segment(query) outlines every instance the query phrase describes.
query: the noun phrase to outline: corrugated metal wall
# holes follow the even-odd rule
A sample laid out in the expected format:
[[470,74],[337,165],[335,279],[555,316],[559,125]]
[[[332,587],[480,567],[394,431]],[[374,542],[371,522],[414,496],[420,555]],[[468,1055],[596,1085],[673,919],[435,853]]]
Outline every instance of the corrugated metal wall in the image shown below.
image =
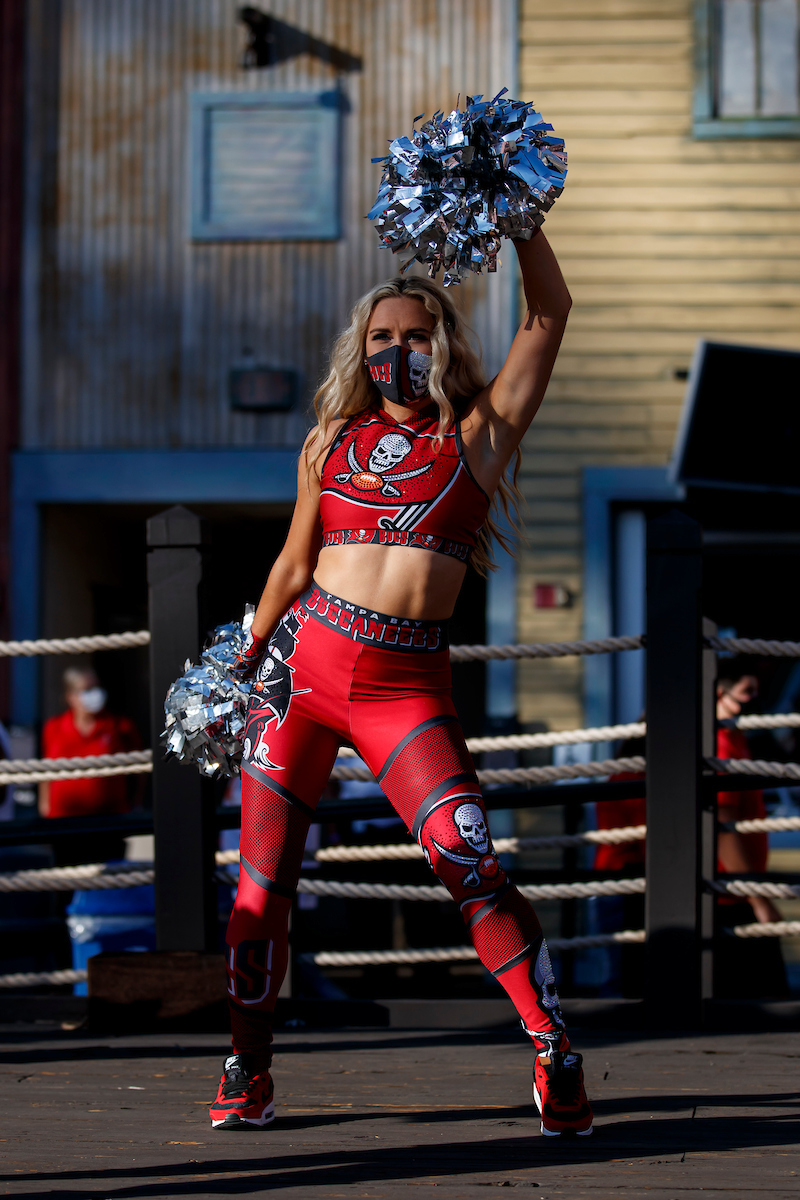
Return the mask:
[[[492,93],[515,82],[516,10],[515,0],[273,0],[263,6],[272,15],[362,60],[362,68],[338,74],[330,63],[305,53],[267,69],[243,70],[240,64],[246,36],[235,0],[34,0],[33,7],[49,9],[49,20],[32,21],[31,54],[46,53],[38,38],[52,35],[52,20],[60,10],[58,114],[57,204],[40,197],[48,165],[31,159],[28,243],[31,263],[42,263],[38,286],[29,289],[23,438],[26,448],[230,446],[297,444],[307,423],[306,411],[332,339],[357,296],[396,268],[363,215],[370,207],[380,175],[369,159],[384,152],[388,138],[407,132],[414,114],[454,105],[458,93]],[[188,239],[188,101],[192,90],[321,90],[340,86],[351,109],[343,118],[343,237],[339,242],[194,244]],[[282,416],[231,413],[227,396],[227,375],[247,346],[259,361],[294,367],[302,374],[303,400],[299,411]],[[510,340],[512,313],[511,271],[455,288],[495,370]]]

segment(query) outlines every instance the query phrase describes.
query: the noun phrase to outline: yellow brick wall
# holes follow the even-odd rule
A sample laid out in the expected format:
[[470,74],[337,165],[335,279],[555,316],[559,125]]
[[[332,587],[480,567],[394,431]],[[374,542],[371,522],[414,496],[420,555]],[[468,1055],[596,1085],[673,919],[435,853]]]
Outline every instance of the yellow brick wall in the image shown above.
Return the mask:
[[[546,400],[525,441],[522,487],[526,496],[529,545],[520,558],[518,635],[522,641],[571,639],[582,636],[582,605],[563,610],[534,610],[533,583],[559,581],[581,593],[581,469],[585,466],[662,465],[669,459],[685,386],[674,372],[688,368],[698,337],[800,349],[800,140],[695,141],[691,132],[694,38],[692,0],[520,0],[520,95],[536,104],[567,143],[570,170],[565,191],[546,221],[546,231],[559,257],[575,304]],[[543,720],[556,729],[581,723],[581,668],[576,659],[523,664],[519,677],[519,711],[522,720]]]

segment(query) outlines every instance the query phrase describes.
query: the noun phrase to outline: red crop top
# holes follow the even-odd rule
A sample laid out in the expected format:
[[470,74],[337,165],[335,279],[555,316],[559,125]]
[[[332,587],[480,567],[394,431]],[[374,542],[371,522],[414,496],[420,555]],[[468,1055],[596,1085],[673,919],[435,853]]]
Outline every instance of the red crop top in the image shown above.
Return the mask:
[[434,445],[438,430],[438,409],[433,405],[400,424],[382,410],[370,409],[344,422],[326,458],[321,473],[320,515],[323,529],[323,547],[371,543],[423,548],[467,561],[489,510],[489,498],[473,477],[464,455],[458,418],[437,452]]

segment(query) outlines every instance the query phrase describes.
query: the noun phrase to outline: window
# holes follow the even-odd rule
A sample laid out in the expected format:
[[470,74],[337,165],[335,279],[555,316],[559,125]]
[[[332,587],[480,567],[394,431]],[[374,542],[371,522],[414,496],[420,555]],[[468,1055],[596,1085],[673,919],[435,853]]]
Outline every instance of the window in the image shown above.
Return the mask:
[[800,137],[800,0],[702,0],[697,5],[697,81],[694,129],[695,136],[711,138],[740,137]]
[[191,237],[202,241],[271,240],[329,240],[339,238],[339,98],[337,93],[202,93],[191,96]]

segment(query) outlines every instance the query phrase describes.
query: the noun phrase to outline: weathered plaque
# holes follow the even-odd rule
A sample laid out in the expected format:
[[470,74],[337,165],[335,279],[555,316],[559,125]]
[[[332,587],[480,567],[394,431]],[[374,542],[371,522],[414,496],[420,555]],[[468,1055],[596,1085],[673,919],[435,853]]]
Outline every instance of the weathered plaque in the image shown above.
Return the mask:
[[340,237],[339,204],[339,105],[337,93],[203,93],[192,96],[192,238],[207,241],[250,240],[331,240]]

